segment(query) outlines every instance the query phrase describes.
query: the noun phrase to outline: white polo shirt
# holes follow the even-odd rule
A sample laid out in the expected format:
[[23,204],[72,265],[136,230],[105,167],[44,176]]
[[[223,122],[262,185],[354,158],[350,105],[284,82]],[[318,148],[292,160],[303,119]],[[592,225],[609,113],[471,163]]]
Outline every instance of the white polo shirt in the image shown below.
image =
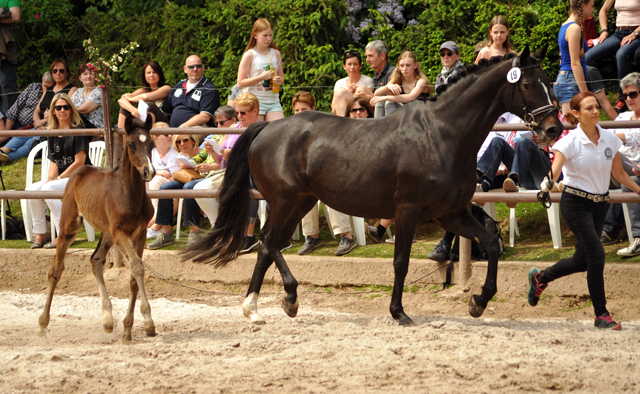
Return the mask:
[[605,194],[608,190],[610,179],[612,161],[622,144],[621,140],[612,132],[597,126],[600,136],[597,145],[590,141],[578,123],[577,128],[555,143],[551,149],[555,152],[561,152],[566,158],[563,170],[564,177],[563,184],[594,194]]

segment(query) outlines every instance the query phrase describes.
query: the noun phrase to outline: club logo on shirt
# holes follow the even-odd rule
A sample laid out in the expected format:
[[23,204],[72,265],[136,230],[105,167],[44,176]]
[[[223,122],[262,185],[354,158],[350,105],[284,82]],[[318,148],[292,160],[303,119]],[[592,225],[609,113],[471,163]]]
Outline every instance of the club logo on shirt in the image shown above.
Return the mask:
[[200,101],[201,99],[202,91],[198,90],[196,90],[193,95],[193,99],[196,101]]
[[182,94],[182,89],[176,89],[174,93],[174,96],[177,98],[181,96]]
[[607,147],[605,150],[605,156],[607,160],[611,160],[613,155],[612,156],[612,152],[611,148]]

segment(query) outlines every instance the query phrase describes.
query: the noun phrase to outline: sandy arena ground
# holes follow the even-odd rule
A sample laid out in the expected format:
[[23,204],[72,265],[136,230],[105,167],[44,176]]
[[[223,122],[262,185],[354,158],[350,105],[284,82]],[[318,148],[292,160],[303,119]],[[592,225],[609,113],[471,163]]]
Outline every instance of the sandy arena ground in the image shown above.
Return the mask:
[[[499,292],[481,319],[468,317],[466,302],[468,295],[455,287],[440,293],[422,284],[417,292],[405,292],[404,308],[418,326],[401,328],[388,315],[389,294],[383,293],[353,295],[355,287],[333,288],[331,293],[310,284],[300,286],[298,318],[288,318],[279,307],[282,289],[278,282],[265,284],[258,308],[268,324],[253,327],[240,311],[246,284],[231,285],[212,281],[180,281],[185,284],[226,294],[209,294],[186,289],[148,275],[147,286],[158,336],[151,338],[144,336],[138,302],[132,342],[124,344],[121,339],[128,287],[128,269],[111,269],[105,274],[117,321],[114,334],[103,333],[99,297],[88,263],[69,261],[53,304],[48,336],[36,338],[38,318],[45,300],[47,262],[30,263],[0,256],[0,392],[110,393],[114,392],[177,393],[281,393],[364,392],[495,393],[569,391],[582,393],[609,392],[640,392],[640,302],[637,297],[639,287],[628,266],[610,268],[607,283],[610,310],[624,326],[618,333],[593,329],[592,310],[585,298],[585,277],[554,283],[542,305],[529,307],[524,299],[526,267],[505,265],[500,274]],[[333,272],[341,267],[338,263],[330,267]]]

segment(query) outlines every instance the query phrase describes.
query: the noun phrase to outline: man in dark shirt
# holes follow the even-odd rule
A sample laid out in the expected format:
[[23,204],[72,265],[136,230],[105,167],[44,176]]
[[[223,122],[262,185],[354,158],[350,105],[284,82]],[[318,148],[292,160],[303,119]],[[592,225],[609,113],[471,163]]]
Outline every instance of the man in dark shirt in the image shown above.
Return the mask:
[[[389,63],[388,58],[389,48],[380,40],[376,40],[367,44],[365,48],[366,61],[369,65],[369,67],[375,71],[373,77],[375,85],[374,90],[387,84],[389,78],[395,69],[396,68]],[[380,117],[384,116],[384,101],[375,105],[375,117]],[[365,97],[369,100],[374,96],[364,89],[359,88],[354,95]]]
[[220,95],[215,85],[204,76],[204,66],[199,56],[195,55],[190,55],[185,62],[184,71],[188,75],[188,79],[182,81],[175,85],[165,101],[162,108],[163,112],[171,115],[170,122],[170,127],[191,127],[205,125],[211,121],[215,112],[220,104]]

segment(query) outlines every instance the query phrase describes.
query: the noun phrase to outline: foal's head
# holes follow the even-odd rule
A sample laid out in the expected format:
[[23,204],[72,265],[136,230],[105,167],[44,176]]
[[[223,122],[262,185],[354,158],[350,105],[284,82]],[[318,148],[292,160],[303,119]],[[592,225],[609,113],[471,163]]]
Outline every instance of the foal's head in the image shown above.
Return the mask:
[[556,99],[549,78],[540,65],[546,54],[546,46],[532,56],[528,47],[517,57],[512,60],[512,68],[509,74],[517,67],[522,74],[519,78],[513,75],[507,77],[516,90],[505,94],[505,103],[510,111],[522,118],[537,134],[541,143],[551,143],[557,139],[563,130],[563,126],[558,117],[558,110],[555,103]]
[[151,152],[154,146],[154,142],[149,133],[152,126],[152,118],[148,115],[145,123],[127,114],[125,121],[125,132],[126,130],[125,144],[131,164],[139,171],[143,180],[147,182],[151,180],[155,174],[155,170],[151,162]]

